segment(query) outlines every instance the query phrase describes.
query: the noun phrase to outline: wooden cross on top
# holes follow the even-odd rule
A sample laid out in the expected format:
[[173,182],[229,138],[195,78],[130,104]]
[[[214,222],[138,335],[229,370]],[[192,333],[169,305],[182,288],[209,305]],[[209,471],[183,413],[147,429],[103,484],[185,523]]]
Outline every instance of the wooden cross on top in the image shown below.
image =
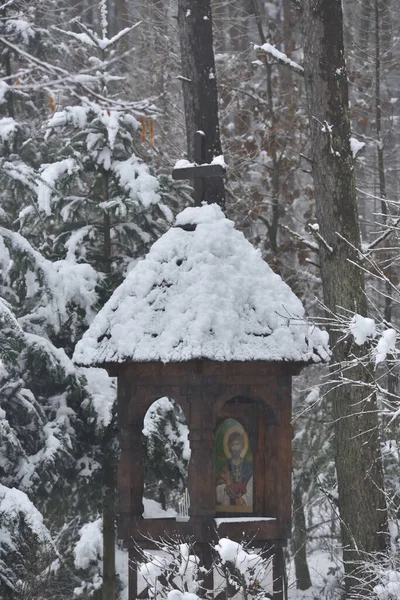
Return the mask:
[[205,134],[201,131],[195,132],[194,147],[194,165],[186,167],[173,169],[171,177],[175,180],[192,179],[194,190],[194,202],[195,206],[199,206],[205,201],[208,203],[216,202],[220,203],[218,198],[210,197],[209,188],[204,184],[208,178],[222,178],[227,170],[221,164],[207,164],[205,161],[206,150],[205,145]]

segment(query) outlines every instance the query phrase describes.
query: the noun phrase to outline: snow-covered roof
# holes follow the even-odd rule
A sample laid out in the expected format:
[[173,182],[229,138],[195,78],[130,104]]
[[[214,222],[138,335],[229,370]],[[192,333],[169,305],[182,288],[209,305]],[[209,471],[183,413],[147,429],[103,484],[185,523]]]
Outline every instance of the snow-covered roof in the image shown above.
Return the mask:
[[329,359],[328,334],[304,321],[304,309],[300,300],[262,258],[261,253],[255,249],[224,215],[217,204],[186,209],[176,217],[176,224],[155,243],[146,257],[135,266],[97,315],[75,350],[74,361],[82,365],[98,365],[109,363],[159,361],[166,363],[204,358],[219,361],[289,361],[320,362]]

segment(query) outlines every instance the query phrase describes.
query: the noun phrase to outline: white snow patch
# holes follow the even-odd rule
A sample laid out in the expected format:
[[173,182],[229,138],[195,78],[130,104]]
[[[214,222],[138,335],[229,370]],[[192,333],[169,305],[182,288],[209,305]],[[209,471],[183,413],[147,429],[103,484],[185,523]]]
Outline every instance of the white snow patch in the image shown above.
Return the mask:
[[36,508],[25,493],[15,488],[8,488],[0,483],[0,516],[6,520],[12,522],[17,526],[20,522],[22,514],[26,523],[29,528],[37,537],[40,541],[48,543],[52,545],[52,540],[49,532],[43,523],[43,516]]
[[151,519],[174,518],[177,516],[177,512],[173,508],[169,508],[165,511],[162,507],[161,504],[156,501],[151,499],[143,498],[143,504],[144,508],[143,515],[144,519]]
[[384,332],[379,340],[374,353],[375,355],[375,364],[377,365],[385,360],[388,354],[394,354],[396,351],[395,347],[397,334],[394,329],[388,329]]
[[[5,117],[0,119],[0,138],[3,143],[11,140],[17,131],[18,127],[18,123],[11,117]],[[1,94],[1,88],[0,91]]]
[[134,154],[130,158],[124,161],[114,161],[112,164],[112,169],[116,176],[121,187],[126,190],[132,201],[139,202],[146,208],[152,205],[156,204],[160,201],[159,188],[159,183],[156,177],[150,174],[148,166],[140,161]]
[[263,51],[277,59],[279,61],[286,64],[301,73],[305,71],[299,64],[292,60],[285,54],[280,51],[274,46],[268,43],[264,43],[264,44],[260,46],[258,45],[254,45],[254,49]]
[[373,319],[364,317],[356,313],[351,320],[349,326],[349,332],[353,335],[355,343],[358,345],[363,345],[370,338],[374,338],[376,335],[376,331],[375,322]]
[[223,168],[227,168],[227,164],[225,163],[224,156],[222,155],[218,155],[213,158],[211,162],[212,165],[219,165],[223,167]]
[[102,518],[100,518],[95,521],[86,524],[80,529],[79,534],[80,538],[74,549],[74,563],[76,568],[85,569],[93,562],[97,562],[98,558],[102,558],[103,552]]
[[365,143],[360,141],[353,137],[351,137],[350,140],[350,145],[353,158],[357,158],[356,157],[359,153],[366,145]]
[[107,427],[111,421],[112,415],[112,409],[117,396],[116,383],[116,378],[109,377],[109,376],[106,370],[97,368],[80,368],[79,372],[83,374],[87,381],[86,389],[89,391],[94,409],[96,413],[98,426],[103,427]]
[[10,87],[6,82],[2,81],[0,81],[0,105],[6,102],[6,95]]
[[38,183],[37,191],[38,203],[39,209],[43,211],[48,216],[52,214],[51,203],[52,196],[54,195],[54,187],[60,178],[67,173],[71,174],[77,171],[78,166],[75,160],[71,158],[69,158],[50,164],[42,165],[40,172],[41,179]]
[[173,168],[173,169],[177,169],[194,167],[196,163],[192,163],[186,159],[180,159],[178,160],[177,160]]
[[255,522],[259,522],[276,521],[276,518],[270,517],[231,517],[227,518],[215,518],[214,520],[218,528],[221,524],[228,523],[237,522],[244,523]]
[[215,548],[221,560],[222,564],[228,563],[232,563],[241,574],[246,585],[250,585],[255,579],[262,583],[264,589],[271,587],[271,573],[272,561],[265,559],[260,555],[254,552],[248,551],[240,544],[226,538],[221,538]]

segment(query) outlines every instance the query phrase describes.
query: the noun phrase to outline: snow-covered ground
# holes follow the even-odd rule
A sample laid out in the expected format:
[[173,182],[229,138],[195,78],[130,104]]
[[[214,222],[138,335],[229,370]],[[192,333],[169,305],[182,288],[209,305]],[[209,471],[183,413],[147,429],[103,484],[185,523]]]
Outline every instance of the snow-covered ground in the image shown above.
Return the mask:
[[288,596],[289,600],[321,600],[326,598],[328,600],[335,600],[339,598],[337,591],[337,578],[332,574],[336,567],[336,563],[331,552],[323,550],[316,550],[307,555],[308,565],[312,583],[312,587],[305,591],[297,590],[294,563],[292,559],[287,566],[288,586]]

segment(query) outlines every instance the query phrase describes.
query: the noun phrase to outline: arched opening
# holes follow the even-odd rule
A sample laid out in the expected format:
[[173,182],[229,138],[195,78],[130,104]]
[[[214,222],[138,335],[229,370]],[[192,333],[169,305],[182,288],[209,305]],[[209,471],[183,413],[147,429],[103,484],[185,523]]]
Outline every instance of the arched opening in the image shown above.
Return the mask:
[[216,431],[215,448],[216,498],[216,511],[220,513],[253,513],[254,475],[254,461],[252,448],[247,431],[239,421],[229,417],[222,421]]
[[188,438],[188,429],[184,412],[174,398],[162,397],[152,403],[144,416],[143,427],[144,493],[143,491],[144,518],[165,518],[177,516],[184,501],[187,485],[188,465],[190,457],[190,448]]

